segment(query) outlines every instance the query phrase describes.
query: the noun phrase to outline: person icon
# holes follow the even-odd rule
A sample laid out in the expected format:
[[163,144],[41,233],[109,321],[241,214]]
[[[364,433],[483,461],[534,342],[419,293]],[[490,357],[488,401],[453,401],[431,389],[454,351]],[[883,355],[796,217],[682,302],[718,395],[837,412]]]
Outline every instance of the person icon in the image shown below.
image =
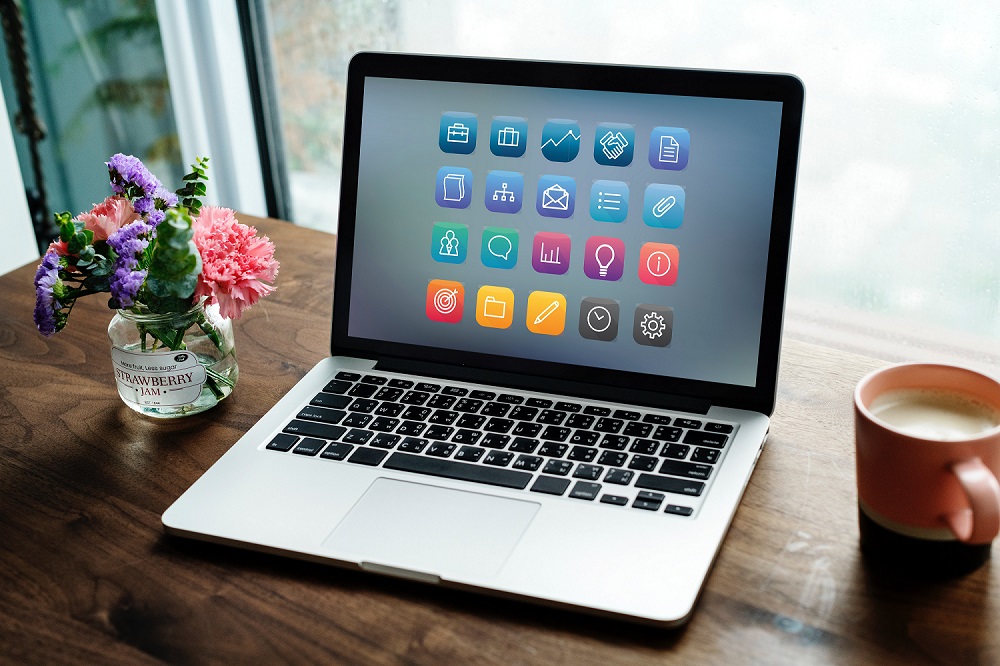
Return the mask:
[[449,229],[445,233],[440,242],[439,254],[443,256],[448,256],[455,257],[459,256],[459,240],[454,231]]

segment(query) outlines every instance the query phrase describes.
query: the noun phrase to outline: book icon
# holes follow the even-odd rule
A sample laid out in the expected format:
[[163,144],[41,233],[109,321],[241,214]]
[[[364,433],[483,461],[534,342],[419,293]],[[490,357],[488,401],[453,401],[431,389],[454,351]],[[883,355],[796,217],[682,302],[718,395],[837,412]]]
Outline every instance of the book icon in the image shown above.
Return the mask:
[[436,179],[435,198],[439,206],[451,208],[467,208],[471,202],[472,185],[473,175],[469,169],[458,167],[446,167],[439,168]]

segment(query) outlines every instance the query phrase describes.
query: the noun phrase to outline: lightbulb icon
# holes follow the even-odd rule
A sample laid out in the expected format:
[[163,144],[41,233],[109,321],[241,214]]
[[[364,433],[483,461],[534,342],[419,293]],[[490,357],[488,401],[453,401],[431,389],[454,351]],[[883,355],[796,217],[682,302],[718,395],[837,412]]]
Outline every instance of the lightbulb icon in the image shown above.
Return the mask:
[[603,243],[595,249],[594,257],[598,265],[600,277],[607,277],[608,270],[610,266],[614,261],[616,257],[615,249],[607,243]]

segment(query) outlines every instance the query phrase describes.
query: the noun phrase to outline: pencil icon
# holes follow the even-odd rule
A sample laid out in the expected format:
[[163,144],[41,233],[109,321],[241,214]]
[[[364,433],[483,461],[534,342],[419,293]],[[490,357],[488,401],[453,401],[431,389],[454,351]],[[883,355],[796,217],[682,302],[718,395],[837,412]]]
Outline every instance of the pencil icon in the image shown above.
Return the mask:
[[535,317],[533,324],[538,325],[547,319],[551,314],[557,310],[560,304],[560,300],[554,300],[541,312]]

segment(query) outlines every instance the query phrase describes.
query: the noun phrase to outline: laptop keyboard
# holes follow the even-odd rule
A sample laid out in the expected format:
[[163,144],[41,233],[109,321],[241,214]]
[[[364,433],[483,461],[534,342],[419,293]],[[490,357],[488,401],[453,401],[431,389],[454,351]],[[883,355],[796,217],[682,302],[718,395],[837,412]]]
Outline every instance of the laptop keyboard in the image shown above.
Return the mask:
[[693,516],[734,431],[734,425],[645,410],[622,409],[583,402],[563,401],[521,393],[493,391],[379,375],[341,371],[264,447],[268,450],[460,480],[682,516]]

